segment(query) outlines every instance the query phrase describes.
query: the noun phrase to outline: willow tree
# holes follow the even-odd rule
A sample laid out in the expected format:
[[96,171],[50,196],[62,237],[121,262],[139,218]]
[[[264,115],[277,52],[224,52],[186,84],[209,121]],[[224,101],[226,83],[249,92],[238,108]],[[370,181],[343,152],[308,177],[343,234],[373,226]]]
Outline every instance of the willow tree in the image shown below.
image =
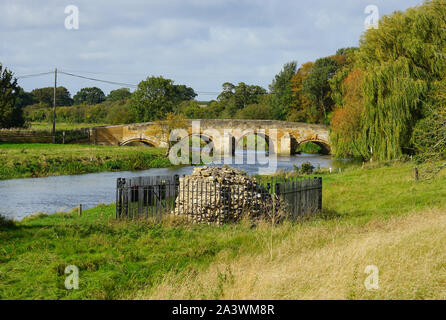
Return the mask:
[[430,91],[436,89],[432,84],[445,76],[446,66],[446,2],[442,0],[433,0],[403,12],[398,12],[382,18],[377,29],[370,29],[363,35],[358,55],[360,68],[365,72],[363,87],[365,109],[362,126],[363,134],[366,138],[364,147],[368,150],[366,156],[382,160],[398,158],[404,153],[408,153],[413,150],[411,142],[414,125],[425,116],[423,112],[423,104],[430,95]]
[[415,158],[417,161],[425,163],[421,172],[421,178],[430,178],[436,175],[442,169],[446,167],[446,163],[438,162],[446,158],[446,78],[442,81],[435,82],[427,101],[424,106],[424,110],[426,117],[418,122],[414,129],[413,140],[414,146],[417,153]]

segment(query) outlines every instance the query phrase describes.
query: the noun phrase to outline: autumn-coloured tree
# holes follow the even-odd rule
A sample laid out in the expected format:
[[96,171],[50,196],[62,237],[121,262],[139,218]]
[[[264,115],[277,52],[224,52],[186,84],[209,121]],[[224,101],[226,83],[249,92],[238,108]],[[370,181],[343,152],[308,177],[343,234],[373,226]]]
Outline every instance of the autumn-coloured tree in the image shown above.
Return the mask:
[[331,97],[336,106],[340,106],[344,105],[345,88],[344,83],[346,78],[352,71],[355,67],[357,62],[357,53],[359,48],[353,47],[347,48],[339,49],[336,54],[333,58],[339,63],[341,67],[332,78],[329,82],[331,90]]
[[333,154],[339,157],[362,157],[364,154],[364,142],[362,130],[362,117],[364,109],[364,99],[362,91],[364,72],[357,68],[348,74],[342,83],[343,98],[341,105],[337,105],[331,120],[331,132],[332,150]]
[[311,122],[310,114],[308,109],[310,106],[310,101],[308,97],[304,94],[303,89],[303,81],[307,78],[311,71],[314,62],[307,62],[302,65],[291,79],[291,86],[293,101],[287,115],[287,120],[297,122]]

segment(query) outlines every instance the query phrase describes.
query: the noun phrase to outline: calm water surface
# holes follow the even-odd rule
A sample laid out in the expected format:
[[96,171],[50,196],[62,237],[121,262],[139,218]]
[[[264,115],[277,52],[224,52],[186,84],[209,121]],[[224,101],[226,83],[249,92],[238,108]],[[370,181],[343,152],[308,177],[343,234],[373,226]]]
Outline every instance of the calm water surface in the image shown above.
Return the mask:
[[[39,212],[51,213],[70,210],[80,203],[86,208],[91,208],[100,203],[115,203],[116,179],[142,176],[175,175],[191,174],[193,167],[180,167],[182,168],[170,169],[164,168],[133,172],[109,172],[68,176],[55,176],[51,177],[19,179],[0,181],[0,215],[19,220],[29,215]],[[288,157],[278,157],[277,170],[288,171],[293,170],[293,166],[309,161],[317,168],[336,168],[339,162],[329,156],[302,154]],[[250,174],[258,174],[260,165],[230,165],[244,170]]]

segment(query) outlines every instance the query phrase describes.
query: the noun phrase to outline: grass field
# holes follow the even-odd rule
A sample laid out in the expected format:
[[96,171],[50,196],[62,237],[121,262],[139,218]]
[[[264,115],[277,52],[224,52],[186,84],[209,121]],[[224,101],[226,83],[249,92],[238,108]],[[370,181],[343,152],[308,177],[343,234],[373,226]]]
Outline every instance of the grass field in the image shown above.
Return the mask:
[[[247,222],[220,227],[192,226],[171,218],[160,221],[117,221],[113,220],[114,206],[101,206],[88,210],[80,217],[73,213],[62,213],[49,216],[38,216],[13,223],[3,221],[0,226],[0,298],[59,299],[128,299],[189,298],[204,299],[298,299],[302,298],[377,299],[446,299],[446,257],[443,252],[446,245],[446,185],[444,176],[439,176],[432,181],[417,182],[412,178],[413,168],[412,164],[397,164],[376,168],[352,169],[343,173],[324,176],[324,212],[318,217],[299,223],[286,222],[273,228],[267,223],[261,223],[254,227]],[[80,270],[79,290],[66,290],[64,269],[68,265],[77,265]],[[366,291],[364,282],[368,276],[364,271],[369,264],[379,267],[379,290]]]
[[170,161],[164,156],[166,151],[165,149],[142,147],[95,146],[91,145],[71,145],[49,144],[18,144],[0,143],[0,180],[16,178],[33,177],[38,177],[52,175],[78,174],[107,171],[136,170],[165,167],[171,166]]
[[[57,122],[56,125],[56,130],[70,130],[77,129],[94,127],[107,125],[108,124],[84,123],[61,123]],[[52,130],[52,123],[44,122],[31,122],[30,125],[30,129],[35,130]]]

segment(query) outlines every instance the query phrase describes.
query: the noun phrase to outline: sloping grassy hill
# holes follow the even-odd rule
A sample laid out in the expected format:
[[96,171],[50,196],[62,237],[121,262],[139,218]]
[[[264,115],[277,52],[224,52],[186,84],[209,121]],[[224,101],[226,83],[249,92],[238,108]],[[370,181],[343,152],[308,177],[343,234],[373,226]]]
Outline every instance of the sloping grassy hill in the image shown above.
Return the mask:
[[[324,213],[317,218],[299,223],[286,222],[273,228],[266,222],[253,227],[247,222],[218,228],[209,226],[191,226],[174,219],[165,219],[161,222],[137,222],[117,221],[113,220],[114,206],[102,206],[86,211],[82,218],[73,213],[39,216],[13,223],[1,222],[0,232],[0,298],[77,298],[81,299],[120,298],[152,299],[163,298],[238,298],[297,299],[301,298],[386,299],[406,298],[411,299],[446,298],[446,257],[444,253],[446,242],[446,184],[443,175],[429,182],[415,182],[412,177],[413,168],[409,163],[377,168],[355,169],[344,173],[324,176]],[[80,270],[79,290],[69,291],[64,288],[66,265],[77,265]],[[370,291],[365,290],[364,281],[368,276],[364,271],[369,264],[379,267],[379,290]]]
[[[129,297],[140,299],[199,299],[204,298],[235,299],[446,299],[446,257],[444,253],[446,246],[446,210],[428,210],[421,213],[384,220],[376,219],[362,226],[338,224],[303,226],[283,226],[274,231],[272,251],[269,250],[268,236],[263,239],[263,244],[266,250],[259,254],[242,254],[234,260],[221,253],[206,270],[177,275],[169,274],[160,285],[141,290]],[[367,291],[364,282],[371,273],[366,273],[366,266],[377,266],[379,271],[378,290]]]

